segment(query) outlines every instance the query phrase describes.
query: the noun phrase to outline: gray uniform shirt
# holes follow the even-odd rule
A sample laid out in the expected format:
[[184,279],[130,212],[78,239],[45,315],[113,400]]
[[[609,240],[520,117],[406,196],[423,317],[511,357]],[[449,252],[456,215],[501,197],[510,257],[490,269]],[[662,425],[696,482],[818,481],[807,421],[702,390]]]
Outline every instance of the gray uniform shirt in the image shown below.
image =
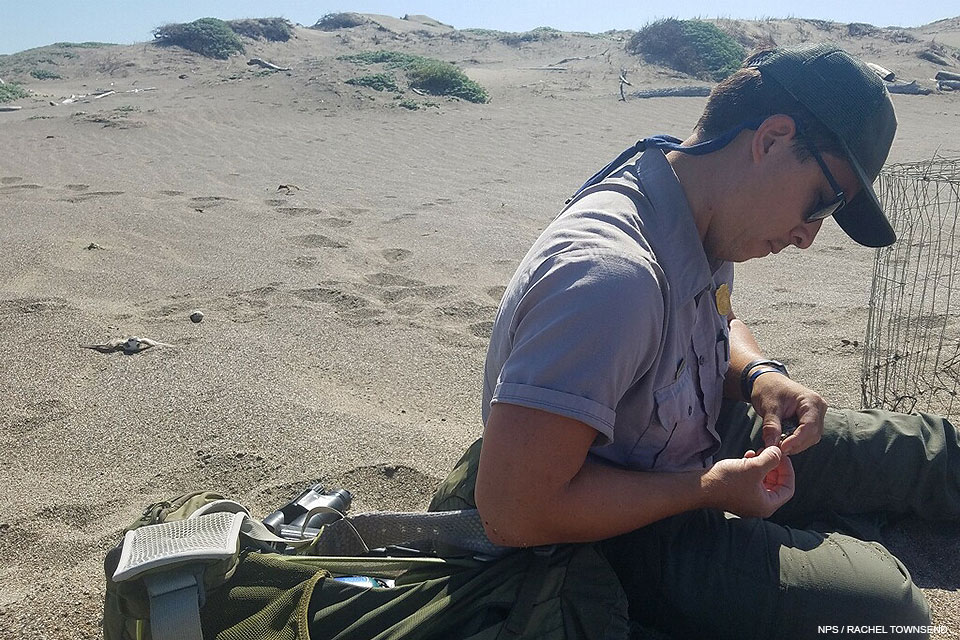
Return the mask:
[[601,183],[587,189],[547,227],[524,258],[502,297],[486,358],[482,419],[486,425],[491,403],[503,402],[534,408],[577,419],[598,430],[591,453],[619,465],[640,470],[679,471],[709,466],[720,442],[715,429],[729,357],[728,324],[718,308],[717,287],[732,288],[733,264],[709,265],[681,185],[661,150],[651,149]]

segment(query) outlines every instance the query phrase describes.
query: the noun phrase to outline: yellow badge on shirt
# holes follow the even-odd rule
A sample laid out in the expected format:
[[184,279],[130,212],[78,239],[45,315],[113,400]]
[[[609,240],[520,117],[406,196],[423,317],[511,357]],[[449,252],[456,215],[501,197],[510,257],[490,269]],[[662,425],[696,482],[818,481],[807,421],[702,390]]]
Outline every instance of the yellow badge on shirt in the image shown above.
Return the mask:
[[718,311],[721,315],[727,315],[732,311],[730,290],[727,284],[725,282],[717,289],[715,294],[716,298],[716,303]]

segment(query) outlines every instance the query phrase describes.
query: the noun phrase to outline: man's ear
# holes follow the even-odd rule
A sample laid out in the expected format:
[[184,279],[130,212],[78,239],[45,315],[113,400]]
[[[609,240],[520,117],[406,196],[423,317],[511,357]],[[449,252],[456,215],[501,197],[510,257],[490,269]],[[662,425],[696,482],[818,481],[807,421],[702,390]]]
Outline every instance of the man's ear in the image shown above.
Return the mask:
[[778,151],[791,144],[796,135],[797,130],[795,121],[791,116],[783,114],[776,114],[765,119],[754,133],[751,150],[755,162],[758,162],[771,152]]

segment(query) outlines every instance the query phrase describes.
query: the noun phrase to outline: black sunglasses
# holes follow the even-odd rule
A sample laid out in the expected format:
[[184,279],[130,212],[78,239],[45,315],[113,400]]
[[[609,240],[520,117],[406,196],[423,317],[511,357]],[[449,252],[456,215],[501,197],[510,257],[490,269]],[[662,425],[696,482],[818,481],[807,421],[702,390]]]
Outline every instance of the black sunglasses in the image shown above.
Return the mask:
[[834,193],[834,198],[831,202],[822,205],[805,215],[804,222],[809,223],[824,219],[833,215],[844,207],[846,203],[845,194],[833,176],[816,146],[800,133],[800,127],[798,122],[797,131],[805,145],[820,167]]

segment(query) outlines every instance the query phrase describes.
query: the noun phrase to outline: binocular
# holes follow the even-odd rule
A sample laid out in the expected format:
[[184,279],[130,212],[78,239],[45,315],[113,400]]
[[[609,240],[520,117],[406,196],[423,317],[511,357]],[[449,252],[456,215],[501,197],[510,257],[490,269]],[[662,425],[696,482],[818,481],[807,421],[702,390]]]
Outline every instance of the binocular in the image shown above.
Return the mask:
[[[275,534],[286,539],[298,539],[317,535],[320,528],[337,520],[349,510],[353,495],[345,489],[326,490],[322,484],[315,484],[304,491],[298,496],[263,519],[263,523]],[[326,507],[340,512],[325,511],[308,516],[312,510],[319,507]]]

